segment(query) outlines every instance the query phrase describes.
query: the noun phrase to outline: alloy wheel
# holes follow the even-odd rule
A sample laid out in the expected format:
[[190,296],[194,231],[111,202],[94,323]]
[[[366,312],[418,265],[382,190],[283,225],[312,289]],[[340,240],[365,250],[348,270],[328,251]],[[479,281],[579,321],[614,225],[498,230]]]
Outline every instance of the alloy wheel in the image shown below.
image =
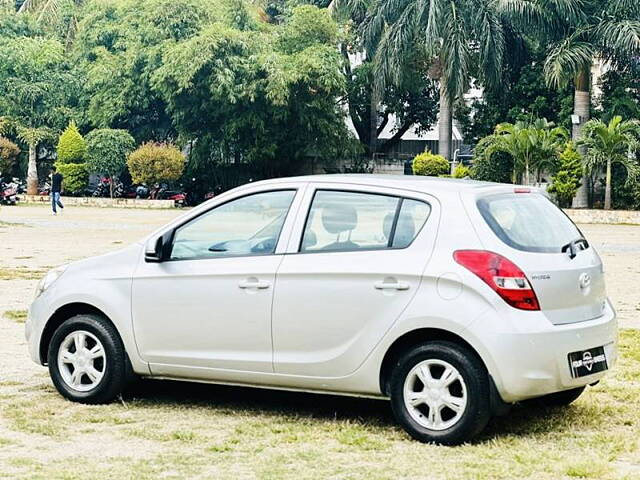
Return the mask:
[[445,430],[453,426],[462,418],[467,406],[467,387],[461,374],[454,366],[444,360],[436,359],[428,359],[419,363],[412,368],[406,377],[403,390],[404,404],[411,417],[420,425],[425,428],[438,431]]

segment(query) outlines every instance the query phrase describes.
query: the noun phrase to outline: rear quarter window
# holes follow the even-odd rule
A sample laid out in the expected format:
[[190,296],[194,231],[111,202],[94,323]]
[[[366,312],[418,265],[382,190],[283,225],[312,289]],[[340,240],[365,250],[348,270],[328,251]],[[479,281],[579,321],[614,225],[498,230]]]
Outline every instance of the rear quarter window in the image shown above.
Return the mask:
[[572,241],[582,237],[581,232],[567,216],[545,196],[535,193],[506,193],[484,197],[477,201],[478,208],[483,218],[496,235],[505,243],[515,249],[531,252],[550,253],[560,253],[563,247]]

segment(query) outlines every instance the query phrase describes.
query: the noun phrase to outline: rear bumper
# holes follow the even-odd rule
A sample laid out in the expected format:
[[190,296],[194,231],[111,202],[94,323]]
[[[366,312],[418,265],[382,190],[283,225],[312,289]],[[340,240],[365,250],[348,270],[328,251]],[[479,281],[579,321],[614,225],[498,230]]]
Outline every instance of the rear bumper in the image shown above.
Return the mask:
[[[608,371],[596,373],[577,378],[572,377],[568,357],[569,353],[604,346],[608,369],[615,365],[618,353],[617,342],[618,334],[616,314],[608,300],[604,315],[596,319],[572,324],[554,325],[538,312],[529,312],[523,314],[518,312],[515,318],[494,322],[478,319],[469,328],[469,332],[486,348],[481,354],[495,382],[497,390],[504,401],[513,402],[586,385],[600,380]],[[486,328],[492,324],[494,328]]]

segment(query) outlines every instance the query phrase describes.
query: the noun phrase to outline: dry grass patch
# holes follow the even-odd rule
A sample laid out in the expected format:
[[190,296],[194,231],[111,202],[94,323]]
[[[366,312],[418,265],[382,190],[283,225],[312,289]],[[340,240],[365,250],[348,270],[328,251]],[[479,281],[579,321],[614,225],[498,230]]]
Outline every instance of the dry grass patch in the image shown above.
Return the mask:
[[28,314],[27,310],[8,310],[3,313],[4,316],[10,320],[11,320],[17,323],[25,323]]
[[38,280],[46,274],[48,270],[45,268],[36,268],[38,269],[24,267],[10,268],[0,267],[0,280]]

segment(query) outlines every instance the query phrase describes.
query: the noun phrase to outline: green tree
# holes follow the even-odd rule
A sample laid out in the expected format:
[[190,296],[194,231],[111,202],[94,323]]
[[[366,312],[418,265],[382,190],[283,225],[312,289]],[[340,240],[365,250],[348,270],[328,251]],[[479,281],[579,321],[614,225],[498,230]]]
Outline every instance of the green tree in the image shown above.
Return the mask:
[[[90,132],[86,138],[88,148],[87,163],[87,169],[89,172],[109,175],[113,179],[117,179],[126,167],[126,159],[129,154],[135,147],[135,140],[126,130],[116,129],[97,129]],[[113,180],[111,183],[111,197],[113,197]]]
[[[431,76],[440,81],[439,136],[439,153],[449,160],[451,156],[452,121],[452,104],[466,92],[473,65],[477,64],[480,78],[488,88],[499,84],[504,54],[504,28],[493,2],[478,0],[440,2],[426,2],[422,0],[370,0],[364,23],[367,52],[375,56],[376,70],[375,77],[380,83],[389,82],[400,84],[407,60],[413,58],[416,51],[424,51],[432,60]],[[362,8],[360,0],[345,0],[354,11]]]
[[[189,160],[209,165],[233,162],[238,165],[250,165],[258,178],[285,175],[296,171],[298,162],[306,157],[317,156],[330,159],[352,150],[353,142],[344,122],[345,114],[337,99],[344,95],[345,81],[340,69],[341,59],[335,48],[337,37],[327,44],[319,43],[295,45],[286,35],[298,35],[298,28],[288,28],[286,24],[262,31],[241,31],[215,22],[193,38],[167,46],[163,53],[163,65],[152,75],[153,86],[166,102],[179,133],[187,141],[195,139]],[[295,8],[289,21],[308,25],[308,37],[327,39],[324,23],[315,23],[308,18],[329,14],[314,7]],[[316,25],[322,32],[313,32]]]
[[54,132],[68,123],[69,119],[76,115],[79,88],[79,79],[73,75],[64,55],[64,49],[61,43],[52,39],[21,37],[0,39],[0,115],[5,116],[19,139],[28,145],[29,151],[27,190],[29,194],[36,194],[38,182],[37,163],[37,149],[41,142],[50,140],[55,136]]
[[558,125],[570,128],[571,124],[570,118],[573,105],[573,93],[568,86],[558,90],[546,84],[543,70],[544,50],[533,41],[523,41],[517,38],[509,38],[509,47],[505,56],[505,66],[500,89],[485,90],[481,97],[470,102],[459,102],[456,106],[456,118],[461,128],[466,143],[474,143],[486,136],[492,134],[496,125],[503,122],[514,123],[518,121],[528,122],[533,118],[546,118]]
[[611,199],[612,165],[619,164],[625,168],[627,175],[627,182],[637,177],[639,168],[635,157],[640,147],[640,122],[636,120],[623,121],[622,117],[616,116],[606,123],[600,120],[591,120],[584,127],[583,134],[580,144],[585,147],[584,161],[586,173],[605,172],[605,194],[604,209],[611,209]]
[[570,207],[573,199],[577,191],[581,184],[581,180],[584,174],[583,172],[582,157],[576,149],[574,142],[568,141],[564,150],[560,155],[560,161],[557,172],[552,177],[552,183],[548,190],[551,193],[555,194],[557,200],[560,206],[564,208]]
[[89,175],[87,168],[86,163],[66,163],[56,162],[57,172],[63,175],[64,179],[64,191],[76,195],[83,194],[88,185]]
[[20,153],[20,148],[13,142],[7,138],[0,136],[0,177],[6,178],[14,174],[16,169],[18,157]]
[[175,138],[176,132],[162,96],[150,85],[154,72],[162,66],[162,52],[166,45],[171,45],[195,36],[204,26],[223,16],[213,13],[219,9],[218,3],[204,0],[148,0],[144,2],[126,1],[104,2],[100,0],[93,0],[86,8],[87,13],[80,22],[74,46],[74,53],[86,74],[85,105],[89,121],[98,128],[127,129],[139,142],[155,139],[169,140]]
[[473,157],[472,178],[476,180],[504,183],[514,183],[514,163],[513,158],[508,154],[497,150],[493,147],[496,141],[496,135],[490,135],[481,139],[477,144],[474,149]]
[[87,145],[84,139],[80,133],[74,121],[71,121],[59,138],[56,150],[57,150],[57,160],[61,163],[83,163],[87,153]]
[[182,175],[185,164],[185,155],[174,145],[158,143],[147,143],[142,145],[128,156],[127,162],[128,168],[134,182],[139,183],[152,184],[162,182],[168,182],[176,180]]
[[427,176],[440,176],[449,174],[450,170],[450,165],[447,159],[440,155],[437,155],[430,152],[425,152],[418,155],[413,159],[412,168],[414,175]]
[[[640,2],[624,0],[559,0],[551,2],[544,0],[528,0],[524,1],[498,0],[499,9],[508,16],[525,31],[534,30],[549,46],[544,66],[545,75],[549,84],[555,87],[573,83],[574,89],[574,113],[579,121],[573,125],[572,139],[577,142],[584,124],[590,119],[591,95],[591,68],[596,58],[616,63],[640,53]],[[585,204],[586,195],[580,195],[579,205]]]

